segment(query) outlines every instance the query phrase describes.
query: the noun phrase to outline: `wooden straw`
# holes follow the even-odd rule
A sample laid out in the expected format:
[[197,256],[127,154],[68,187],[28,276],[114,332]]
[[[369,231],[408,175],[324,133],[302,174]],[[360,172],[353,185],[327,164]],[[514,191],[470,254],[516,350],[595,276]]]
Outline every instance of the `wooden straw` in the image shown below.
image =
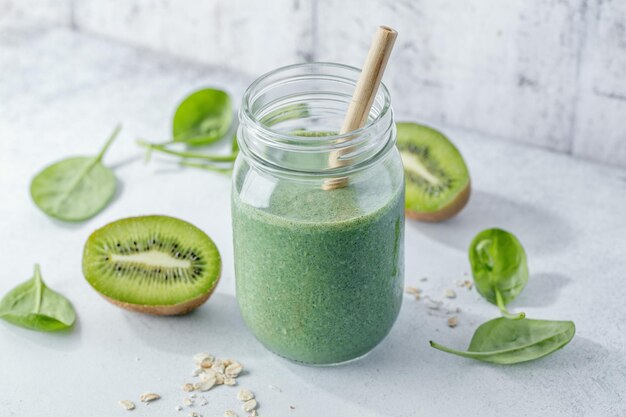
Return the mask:
[[[369,113],[376,95],[397,35],[395,30],[386,26],[380,26],[376,31],[360,76],[358,80],[345,118],[339,134],[344,134],[363,127],[368,119]],[[329,161],[329,167],[339,167],[348,165],[350,161],[339,157],[351,151],[350,147],[330,152]],[[348,184],[348,177],[326,179],[322,188],[328,190],[344,187]]]

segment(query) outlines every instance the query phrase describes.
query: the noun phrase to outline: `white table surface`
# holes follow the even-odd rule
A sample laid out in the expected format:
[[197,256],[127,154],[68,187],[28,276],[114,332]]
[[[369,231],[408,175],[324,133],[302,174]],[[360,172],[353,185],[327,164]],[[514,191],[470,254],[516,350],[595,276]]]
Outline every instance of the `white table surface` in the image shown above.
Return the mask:
[[[73,301],[79,317],[75,331],[65,334],[36,333],[0,322],[0,416],[186,416],[190,410],[175,411],[184,396],[181,385],[191,379],[192,355],[200,350],[238,359],[248,369],[238,382],[257,393],[261,417],[310,416],[626,416],[626,171],[602,167],[538,149],[523,147],[452,129],[445,130],[465,154],[475,186],[469,205],[461,215],[445,224],[406,224],[406,284],[418,286],[435,299],[442,299],[445,288],[455,288],[459,297],[445,302],[446,308],[461,308],[459,327],[447,328],[445,316],[406,296],[398,321],[385,341],[362,361],[336,368],[316,368],[294,365],[266,351],[244,327],[235,301],[228,176],[181,168],[161,157],[145,165],[134,138],[167,139],[172,108],[185,93],[200,86],[226,87],[238,101],[250,78],[225,70],[204,68],[97,38],[57,29],[0,28],[0,237],[0,295],[31,276],[33,263],[40,262],[45,281]],[[225,263],[219,287],[207,304],[189,316],[169,318],[152,317],[123,311],[104,301],[85,281],[81,272],[82,246],[91,231],[120,217],[155,213],[173,215],[194,223],[215,239]],[[578,328],[574,340],[562,350],[542,360],[510,367],[485,364],[448,355],[428,347],[429,338],[460,349],[466,347],[476,326],[498,315],[497,308],[483,301],[476,292],[457,288],[454,283],[469,272],[466,247],[477,232],[493,225],[515,232],[527,249],[531,274],[528,286],[510,308],[526,311],[529,317],[573,320]],[[49,219],[32,204],[28,190],[31,177],[44,166],[65,156],[95,153],[118,121],[124,124],[123,131],[105,159],[120,179],[120,193],[109,207],[90,221],[69,225]],[[207,393],[208,405],[193,409],[203,416],[221,416],[226,409],[240,410],[235,388],[222,386]],[[164,398],[148,406],[138,403],[138,396],[145,391],[156,391]],[[139,408],[129,414],[117,405],[118,399],[134,399]]]

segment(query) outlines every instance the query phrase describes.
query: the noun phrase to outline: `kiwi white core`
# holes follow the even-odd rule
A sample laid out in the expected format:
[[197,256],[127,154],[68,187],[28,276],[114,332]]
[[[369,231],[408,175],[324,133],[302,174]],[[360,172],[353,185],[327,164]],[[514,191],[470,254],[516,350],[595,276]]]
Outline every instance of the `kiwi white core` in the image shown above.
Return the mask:
[[151,250],[145,252],[129,254],[128,255],[114,254],[111,257],[113,262],[119,262],[140,263],[151,266],[156,266],[164,268],[189,268],[191,264],[190,260],[182,259],[177,259],[171,256],[170,254],[155,250]]
[[401,152],[401,156],[405,169],[415,172],[417,174],[433,185],[439,185],[441,181],[428,170],[416,156],[407,152]]

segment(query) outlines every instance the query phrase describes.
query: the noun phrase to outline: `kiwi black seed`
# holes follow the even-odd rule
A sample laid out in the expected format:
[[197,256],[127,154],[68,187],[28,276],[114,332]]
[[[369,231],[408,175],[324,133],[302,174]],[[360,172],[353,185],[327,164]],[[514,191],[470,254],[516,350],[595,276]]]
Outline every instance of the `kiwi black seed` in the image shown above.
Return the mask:
[[130,310],[159,315],[173,315],[184,314],[198,307],[208,299],[219,281],[221,270],[221,259],[217,248],[212,240],[201,230],[189,223],[172,217],[154,215],[121,219],[94,231],[85,244],[83,259],[83,274],[94,289],[112,303]]
[[451,141],[441,133],[429,127],[412,123],[397,123],[397,146],[401,154],[404,166],[406,190],[405,210],[408,217],[418,220],[433,222],[445,220],[457,214],[468,202],[471,190],[469,173],[463,157]]

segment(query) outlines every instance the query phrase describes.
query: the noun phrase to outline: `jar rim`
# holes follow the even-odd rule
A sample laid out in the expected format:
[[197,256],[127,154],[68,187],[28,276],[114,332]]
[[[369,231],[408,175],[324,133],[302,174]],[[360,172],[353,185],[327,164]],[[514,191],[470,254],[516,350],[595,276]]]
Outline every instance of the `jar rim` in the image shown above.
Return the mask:
[[[279,139],[278,142],[289,143],[294,139],[301,139],[296,135],[290,134],[274,129],[263,123],[255,117],[251,110],[251,105],[252,93],[264,82],[279,74],[303,68],[324,67],[350,71],[357,75],[354,81],[356,82],[362,70],[353,66],[332,62],[317,61],[313,62],[301,63],[283,66],[267,72],[260,76],[252,82],[244,92],[240,114],[244,115],[245,121],[252,124],[264,134],[270,136],[274,139]],[[389,90],[382,81],[376,94],[382,94],[383,104],[379,113],[362,127],[342,134],[332,135],[327,135],[316,138],[309,138],[309,140],[317,141],[323,143],[343,142],[352,138],[357,137],[361,134],[374,126],[384,118],[391,109],[391,102]]]

